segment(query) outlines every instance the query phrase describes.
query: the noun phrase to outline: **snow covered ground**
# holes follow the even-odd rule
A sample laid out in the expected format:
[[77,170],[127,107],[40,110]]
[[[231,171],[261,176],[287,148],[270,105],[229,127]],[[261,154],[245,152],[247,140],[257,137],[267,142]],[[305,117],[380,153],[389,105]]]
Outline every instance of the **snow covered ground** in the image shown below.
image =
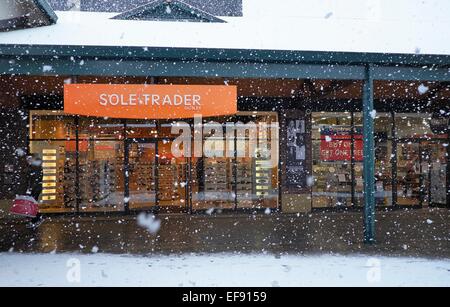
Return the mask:
[[36,254],[0,253],[0,286],[270,286],[450,286],[450,259],[438,260],[411,258],[352,256],[280,256],[256,254],[248,255],[231,254],[185,255],[164,255],[140,256],[101,254],[94,249],[92,254]]

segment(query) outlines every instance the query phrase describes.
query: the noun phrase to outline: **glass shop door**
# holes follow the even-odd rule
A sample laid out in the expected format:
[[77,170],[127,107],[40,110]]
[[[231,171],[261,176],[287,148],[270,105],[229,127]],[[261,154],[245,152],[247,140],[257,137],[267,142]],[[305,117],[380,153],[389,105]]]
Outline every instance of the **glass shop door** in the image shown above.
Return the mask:
[[157,140],[157,198],[158,206],[161,211],[169,213],[186,212],[189,210],[189,204],[188,200],[189,190],[189,184],[187,176],[189,165],[188,159],[184,157],[176,157],[173,155],[171,150],[173,139],[167,138]]
[[423,199],[425,204],[432,206],[445,206],[447,203],[447,158],[447,146],[446,142],[435,140],[427,140],[421,142],[422,156],[422,166],[424,181],[424,195]]
[[187,194],[188,189],[187,176],[186,177],[188,166],[186,158],[175,158],[171,153],[172,139],[129,139],[127,143],[126,153],[128,162],[128,197],[126,196],[129,210],[150,210],[168,212],[185,212],[188,208]]
[[157,144],[155,141],[143,140],[137,140],[133,139],[128,141],[126,151],[128,162],[128,168],[127,172],[128,182],[128,196],[125,197],[130,210],[148,210],[157,208],[157,200],[156,196],[157,184],[157,163],[158,159],[157,154]]

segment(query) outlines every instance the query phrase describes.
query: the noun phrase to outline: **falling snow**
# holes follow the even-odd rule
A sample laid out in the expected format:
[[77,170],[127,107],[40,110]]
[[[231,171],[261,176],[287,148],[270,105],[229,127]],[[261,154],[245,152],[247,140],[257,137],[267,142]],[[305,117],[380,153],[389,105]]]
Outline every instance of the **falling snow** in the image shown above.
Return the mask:
[[[0,260],[0,286],[235,286],[270,287],[299,286],[450,286],[450,214],[448,209],[450,196],[450,52],[448,37],[450,2],[413,0],[407,10],[384,0],[375,5],[362,5],[357,1],[328,1],[286,0],[275,3],[270,0],[194,0],[153,2],[142,0],[80,1],[48,0],[50,6],[21,5],[15,0],[0,4]],[[81,279],[73,281],[67,272],[80,265]],[[39,207],[39,215],[30,216],[28,209]]]

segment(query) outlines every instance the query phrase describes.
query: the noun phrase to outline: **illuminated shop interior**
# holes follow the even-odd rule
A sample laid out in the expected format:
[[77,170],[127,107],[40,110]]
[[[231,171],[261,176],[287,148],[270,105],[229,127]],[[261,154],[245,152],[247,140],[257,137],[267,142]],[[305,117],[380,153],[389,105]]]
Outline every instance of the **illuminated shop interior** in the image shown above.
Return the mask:
[[[232,84],[238,87],[238,114],[230,117],[204,118],[204,123],[211,121],[220,122],[224,128],[226,122],[280,124],[277,135],[257,135],[258,139],[263,138],[275,138],[280,155],[278,165],[271,165],[266,154],[257,147],[253,157],[239,157],[238,150],[249,150],[245,142],[249,135],[235,136],[232,143],[203,134],[203,146],[222,146],[225,152],[235,152],[231,157],[174,157],[170,147],[175,138],[171,131],[174,120],[143,120],[119,119],[66,115],[62,109],[62,93],[65,77],[2,76],[0,80],[1,87],[16,88],[16,92],[4,91],[3,97],[22,109],[28,120],[27,143],[29,153],[37,153],[43,158],[44,178],[40,209],[44,212],[115,212],[157,209],[167,212],[195,212],[211,210],[278,210],[290,212],[361,207],[363,203],[363,125],[361,107],[362,81],[351,81],[276,79],[169,78],[79,77],[77,83],[157,84]],[[450,98],[449,85],[436,82],[375,81],[375,155],[376,205],[380,207],[415,207],[447,205],[449,140],[447,128],[442,126],[442,113]]]

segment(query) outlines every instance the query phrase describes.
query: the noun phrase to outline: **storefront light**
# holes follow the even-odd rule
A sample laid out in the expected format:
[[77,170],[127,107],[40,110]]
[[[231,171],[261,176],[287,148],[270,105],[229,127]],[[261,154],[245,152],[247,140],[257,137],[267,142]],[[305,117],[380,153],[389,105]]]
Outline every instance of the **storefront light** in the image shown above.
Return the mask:
[[56,154],[56,149],[43,149],[43,154]]
[[47,201],[56,200],[56,196],[54,195],[44,195],[43,197],[42,195],[42,200],[45,201]]

